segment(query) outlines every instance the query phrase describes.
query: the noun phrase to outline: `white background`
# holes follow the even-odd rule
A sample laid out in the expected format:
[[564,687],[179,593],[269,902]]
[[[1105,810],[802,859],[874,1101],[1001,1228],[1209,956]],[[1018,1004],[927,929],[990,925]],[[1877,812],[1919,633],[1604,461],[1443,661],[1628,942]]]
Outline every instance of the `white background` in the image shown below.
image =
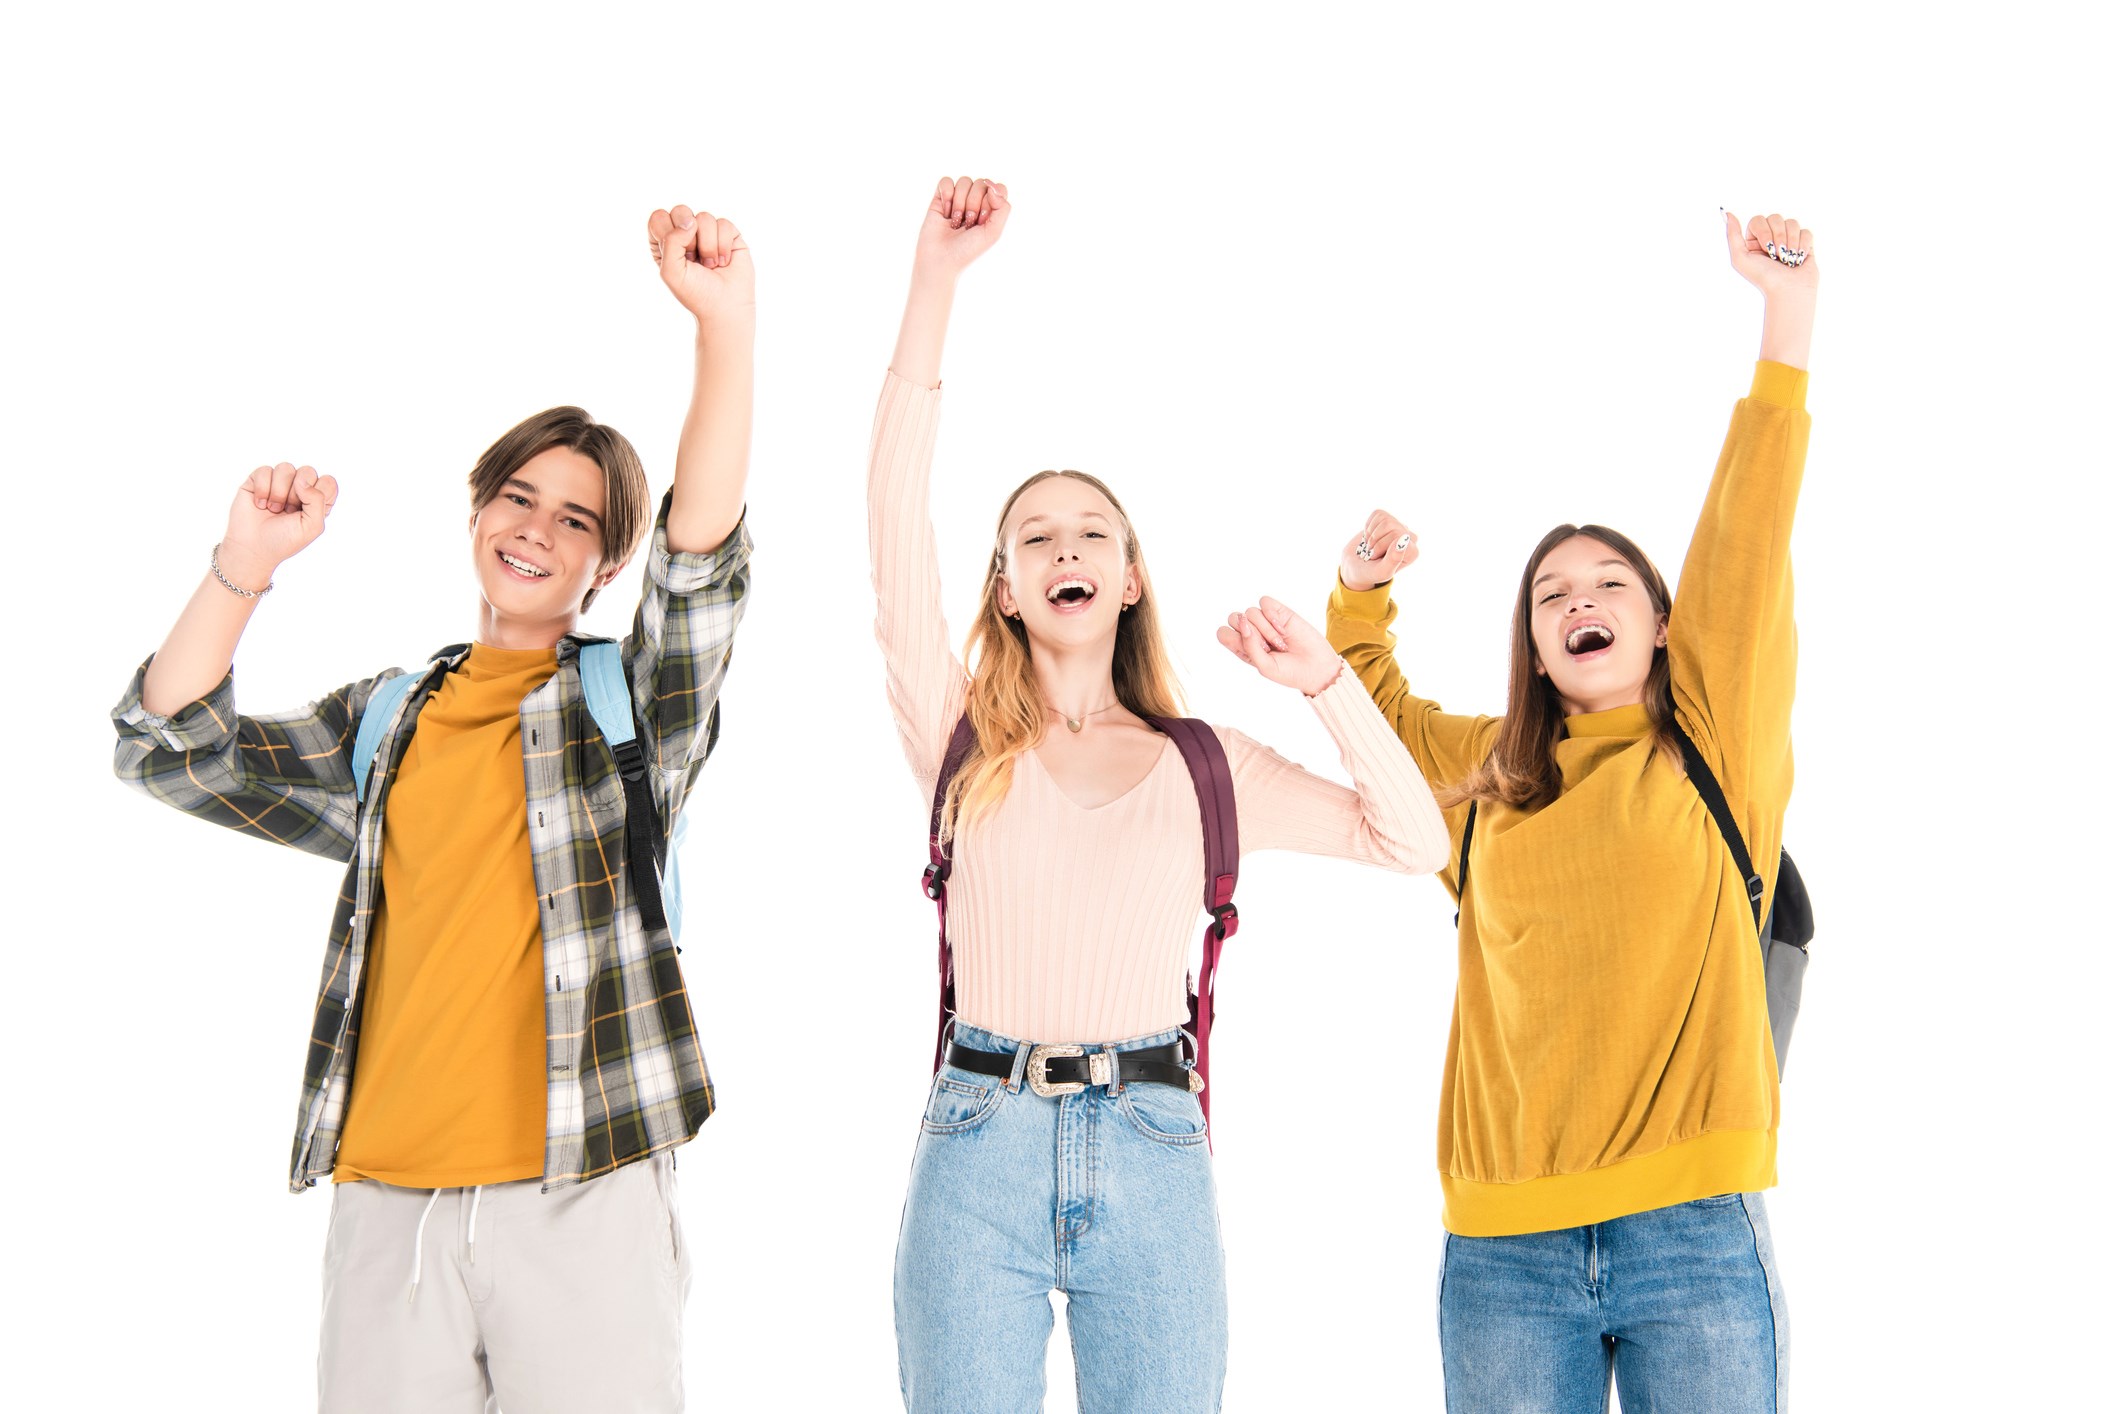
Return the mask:
[[[1336,772],[1335,749],[1298,696],[1263,683],[1213,644],[1218,616],[1264,592],[1319,616],[1340,544],[1379,503],[1421,530],[1400,651],[1426,692],[1461,710],[1499,709],[1513,577],[1538,534],[1564,518],[1627,528],[1673,576],[1757,339],[1758,297],[1728,270],[1716,207],[1798,213],[1814,228],[1825,282],[1813,366],[1814,442],[1796,544],[1803,632],[1797,790],[1787,829],[1821,917],[1771,1200],[1805,1409],[2069,1407],[2111,1318],[2105,1214],[2109,949],[2101,585],[2108,542],[2111,181],[2090,39],[2053,8],[1609,7],[1431,15],[1333,6],[736,6],[712,3],[562,17],[506,8],[109,6],[7,26],[5,275],[13,666],[5,1219],[16,1407],[298,1409],[310,1402],[326,1194],[283,1191],[306,1026],[339,867],[211,830],[133,797],[110,778],[108,708],[196,582],[234,486],[258,462],[310,461],[344,486],[329,535],[284,571],[238,656],[241,703],[272,710],[471,633],[463,476],[482,447],[527,412],[572,400],[626,431],[665,480],[690,378],[689,328],[645,256],[645,214],[681,199],[738,221],[760,269],[754,586],[684,864],[696,922],[685,962],[723,1106],[680,1169],[696,1277],[687,1319],[689,1388],[703,1409],[893,1409],[892,1250],[931,1040],[932,914],[916,892],[923,817],[883,701],[862,528],[864,450],[923,202],[944,171],[1007,179],[1017,208],[1005,241],[965,279],[950,345],[935,506],[953,622],[966,623],[1000,497],[1039,467],[1090,468],[1115,484],[1137,520],[1195,710]],[[1435,1106],[1454,967],[1449,901],[1437,885],[1294,856],[1253,856],[1223,994],[1216,1131],[1233,1328],[1228,1410],[1437,1408]],[[619,632],[631,597],[613,589],[588,622]],[[1055,1341],[1052,1408],[1072,1408],[1064,1340]]]

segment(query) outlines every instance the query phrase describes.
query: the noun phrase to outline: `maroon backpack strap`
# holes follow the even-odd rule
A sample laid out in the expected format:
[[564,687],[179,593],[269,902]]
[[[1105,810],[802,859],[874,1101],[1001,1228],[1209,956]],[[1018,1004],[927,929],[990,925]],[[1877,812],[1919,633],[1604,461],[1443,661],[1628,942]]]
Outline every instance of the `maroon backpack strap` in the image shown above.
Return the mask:
[[1209,1073],[1209,1041],[1214,1018],[1214,988],[1223,944],[1238,931],[1238,915],[1233,899],[1237,881],[1240,850],[1234,786],[1225,751],[1211,727],[1201,720],[1157,717],[1148,719],[1177,745],[1191,775],[1200,810],[1204,851],[1204,905],[1211,918],[1203,939],[1201,964],[1195,980],[1188,978],[1190,1028],[1196,1043],[1196,1069],[1202,1084],[1200,1103],[1211,1124],[1211,1083]]
[[951,869],[950,849],[941,836],[948,787],[968,759],[977,739],[968,715],[958,719],[945,753],[932,804],[929,830],[930,862],[923,873],[923,891],[937,906],[939,934],[938,957],[940,996],[934,1066],[937,1073],[941,1067],[948,1027],[955,1010],[953,963],[947,931],[947,882]]

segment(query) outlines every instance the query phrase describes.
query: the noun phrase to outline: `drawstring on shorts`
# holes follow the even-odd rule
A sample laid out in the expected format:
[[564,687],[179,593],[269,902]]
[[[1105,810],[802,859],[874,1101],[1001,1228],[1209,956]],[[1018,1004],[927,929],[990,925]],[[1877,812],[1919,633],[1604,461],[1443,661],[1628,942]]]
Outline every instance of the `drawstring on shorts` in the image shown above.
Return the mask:
[[[442,1193],[443,1189],[437,1188],[432,1191],[422,1212],[415,1236],[411,1276],[407,1297],[408,1304],[414,1301],[422,1277],[424,1228]],[[466,1262],[475,1266],[475,1248],[476,1226],[482,1186],[473,1186],[469,1191],[471,1196],[466,1235]],[[465,1190],[458,1189],[459,1195]]]
[[423,1210],[419,1224],[416,1229],[410,1285],[407,1297],[408,1304],[414,1301],[422,1273],[422,1252],[424,1228],[428,1218],[439,1199],[441,1191],[438,1187],[432,1193]]

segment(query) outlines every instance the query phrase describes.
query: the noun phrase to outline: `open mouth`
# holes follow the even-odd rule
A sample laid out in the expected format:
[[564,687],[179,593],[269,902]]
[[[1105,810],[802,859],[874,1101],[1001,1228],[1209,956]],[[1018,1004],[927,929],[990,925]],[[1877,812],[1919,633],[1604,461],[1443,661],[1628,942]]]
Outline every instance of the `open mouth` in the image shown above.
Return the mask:
[[551,572],[505,552],[497,552],[502,563],[519,576],[528,579],[538,579],[549,577]]
[[1055,582],[1046,592],[1047,602],[1061,609],[1079,609],[1091,602],[1097,593],[1095,586],[1085,579],[1071,578]]
[[1609,628],[1599,623],[1584,623],[1570,630],[1565,639],[1565,648],[1570,656],[1579,658],[1599,653],[1613,646],[1616,638]]

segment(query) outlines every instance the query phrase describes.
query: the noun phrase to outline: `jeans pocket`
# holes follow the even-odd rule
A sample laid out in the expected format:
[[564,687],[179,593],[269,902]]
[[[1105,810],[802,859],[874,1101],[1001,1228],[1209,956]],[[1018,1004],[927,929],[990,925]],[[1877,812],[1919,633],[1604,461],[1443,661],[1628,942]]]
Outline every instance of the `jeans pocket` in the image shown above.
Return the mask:
[[1119,1097],[1119,1104],[1137,1131],[1150,1140],[1166,1144],[1185,1145],[1204,1143],[1206,1128],[1205,1116],[1196,1097],[1187,1090],[1157,1083],[1136,1083],[1127,1086]]
[[944,1135],[963,1133],[983,1123],[997,1108],[1004,1091],[998,1079],[989,1079],[982,1085],[968,1072],[946,1070],[936,1076],[922,1121],[922,1129],[929,1134]]
[[1712,1208],[1736,1205],[1742,1201],[1742,1193],[1733,1192],[1694,1200],[1682,1206],[1698,1208]]

